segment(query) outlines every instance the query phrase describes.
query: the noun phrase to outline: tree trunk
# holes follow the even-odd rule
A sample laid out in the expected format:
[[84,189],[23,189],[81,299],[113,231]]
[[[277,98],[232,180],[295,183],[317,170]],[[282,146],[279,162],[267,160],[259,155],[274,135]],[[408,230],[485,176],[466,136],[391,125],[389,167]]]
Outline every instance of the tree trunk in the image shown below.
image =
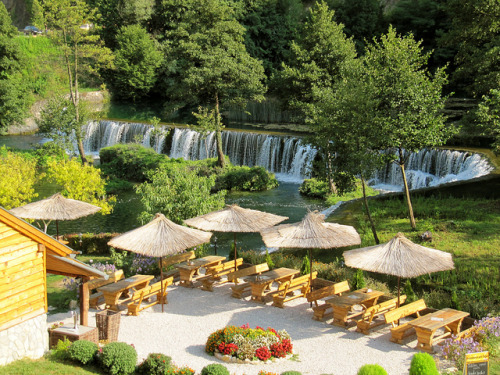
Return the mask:
[[218,166],[222,168],[225,168],[225,159],[222,147],[221,126],[220,122],[219,101],[218,97],[218,93],[216,93],[215,98],[216,102],[215,104],[216,114],[215,112],[216,118],[216,144],[218,161]]
[[363,175],[361,175],[361,179],[363,195],[363,199],[368,219],[370,223],[372,232],[374,237],[376,244],[379,244],[380,242],[376,232],[376,229],[372,218],[370,212],[369,208],[366,194],[365,181],[363,177]]
[[328,148],[327,150],[327,156],[326,154],[327,160],[327,169],[328,179],[330,191],[333,194],[338,195],[338,192],[335,184],[332,177],[333,171],[333,169],[331,163],[331,154]]
[[410,222],[412,230],[416,230],[416,224],[413,211],[408,184],[407,181],[405,170],[405,161],[402,154],[402,149],[400,148],[399,150],[400,160],[399,164],[400,166],[403,178],[405,193],[407,203],[409,212],[410,220]]

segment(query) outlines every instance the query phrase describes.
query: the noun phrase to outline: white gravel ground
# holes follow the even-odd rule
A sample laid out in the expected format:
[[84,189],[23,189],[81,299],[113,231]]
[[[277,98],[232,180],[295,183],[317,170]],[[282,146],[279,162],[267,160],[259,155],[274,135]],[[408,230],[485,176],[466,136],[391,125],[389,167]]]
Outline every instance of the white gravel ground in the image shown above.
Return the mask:
[[[214,288],[213,293],[194,288],[190,289],[178,286],[169,286],[168,303],[165,307],[165,312],[161,314],[161,306],[157,305],[142,311],[139,316],[128,316],[122,311],[119,335],[119,341],[134,344],[141,362],[149,353],[159,352],[172,357],[174,363],[179,366],[189,366],[199,373],[203,367],[211,363],[224,363],[232,375],[255,375],[262,370],[279,374],[287,370],[299,371],[303,374],[315,374],[355,375],[360,367],[365,364],[379,364],[385,368],[389,375],[408,374],[411,358],[415,352],[416,339],[402,346],[389,341],[390,333],[387,327],[377,331],[368,336],[355,332],[355,328],[345,329],[330,325],[331,319],[324,322],[319,322],[312,319],[312,311],[304,298],[298,298],[288,303],[286,308],[282,309],[249,301],[249,297],[242,300],[235,299],[230,296],[230,286],[226,284]],[[256,365],[227,364],[205,353],[204,349],[207,338],[214,331],[228,325],[240,326],[248,323],[252,328],[256,326],[271,327],[277,330],[284,329],[291,335],[294,353],[298,354],[298,360],[284,360],[274,363],[260,363]],[[48,315],[48,324],[60,321],[70,322],[70,313]],[[95,310],[90,310],[89,325],[95,326]]]

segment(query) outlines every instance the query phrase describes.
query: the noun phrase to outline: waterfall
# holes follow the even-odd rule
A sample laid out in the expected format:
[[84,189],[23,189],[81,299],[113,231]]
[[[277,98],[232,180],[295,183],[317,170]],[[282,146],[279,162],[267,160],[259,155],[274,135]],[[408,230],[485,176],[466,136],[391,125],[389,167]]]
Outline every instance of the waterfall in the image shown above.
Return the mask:
[[[216,139],[214,131],[204,136],[191,128],[177,128],[163,127],[159,132],[155,131],[152,125],[140,123],[131,123],[107,120],[97,122],[89,122],[85,129],[84,150],[90,154],[97,154],[100,148],[120,143],[140,142],[147,147],[152,147],[157,153],[164,153],[173,158],[183,158],[189,160],[197,160],[216,156]],[[274,173],[280,181],[299,182],[311,175],[312,164],[317,152],[312,146],[305,144],[297,137],[226,130],[222,132],[223,151],[234,165],[261,166]],[[405,166],[410,189],[434,186],[448,182],[470,179],[488,174],[493,168],[487,161],[478,154],[448,150],[430,150],[424,149],[419,152],[408,155],[408,160]],[[375,174],[369,182],[374,188],[390,191],[402,191],[402,180],[400,168],[396,163],[390,163]]]
[[[493,167],[481,155],[468,152],[455,151],[451,150],[438,150],[424,149],[416,153],[406,154],[407,160],[405,167],[409,188],[414,189],[436,186],[445,183],[462,180],[467,180],[485,175],[492,171]],[[389,163],[386,167],[378,171],[373,178],[368,183],[373,187],[381,190],[390,191],[403,191],[403,181],[400,166],[396,163]]]

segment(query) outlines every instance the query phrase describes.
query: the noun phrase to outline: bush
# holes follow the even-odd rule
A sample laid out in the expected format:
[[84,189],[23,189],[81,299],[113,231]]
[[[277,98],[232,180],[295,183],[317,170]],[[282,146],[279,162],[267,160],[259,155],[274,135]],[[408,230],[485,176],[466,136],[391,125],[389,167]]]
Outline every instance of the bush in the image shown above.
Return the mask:
[[107,243],[113,238],[119,234],[117,233],[102,233],[98,234],[90,233],[85,233],[80,236],[79,234],[75,234],[65,235],[65,239],[69,242],[68,246],[75,250],[80,251],[86,255],[108,255],[110,252],[110,248]]
[[132,374],[135,370],[137,359],[137,352],[132,346],[122,342],[113,342],[104,346],[101,357],[101,361],[105,369],[112,375],[125,375]]
[[50,354],[51,359],[55,360],[56,361],[64,361],[70,359],[69,352],[69,348],[71,347],[72,343],[65,336],[64,340],[58,340],[57,344],[51,349]]
[[282,375],[302,375],[302,373],[297,371],[286,371],[282,373],[280,374]]
[[146,359],[138,366],[137,371],[138,374],[149,375],[164,375],[167,370],[171,368],[171,357],[160,353],[150,353]]
[[227,171],[221,175],[217,177],[214,189],[217,190],[221,190],[258,191],[270,190],[278,186],[278,182],[274,174],[268,171],[264,168],[260,166],[249,167],[247,166],[235,166],[227,169]]
[[328,183],[326,181],[318,180],[314,178],[309,179],[305,179],[302,183],[299,188],[299,193],[306,196],[311,197],[325,199],[329,191]]
[[413,356],[411,362],[409,375],[439,375],[435,362],[433,358],[430,354],[426,353],[418,353]]
[[358,371],[357,375],[388,375],[385,369],[379,365],[377,364],[369,364],[362,366]]
[[366,282],[365,281],[363,272],[361,269],[357,269],[357,270],[352,280],[353,289],[355,290],[363,288],[366,286]]
[[98,351],[98,346],[96,343],[86,340],[78,340],[73,343],[69,348],[69,357],[73,360],[81,363],[84,365],[92,361]]
[[228,370],[224,365],[220,364],[211,364],[204,367],[201,372],[201,375],[230,375],[229,371]]

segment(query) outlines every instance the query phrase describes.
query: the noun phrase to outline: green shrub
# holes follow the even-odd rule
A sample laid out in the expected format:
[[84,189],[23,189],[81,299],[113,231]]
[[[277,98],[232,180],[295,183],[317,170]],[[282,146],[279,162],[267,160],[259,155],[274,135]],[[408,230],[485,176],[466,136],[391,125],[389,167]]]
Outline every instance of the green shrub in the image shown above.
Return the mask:
[[82,251],[82,254],[89,255],[108,255],[110,252],[110,248],[107,243],[113,238],[119,234],[117,233],[101,233],[97,234],[91,233],[83,233],[82,236],[76,234],[64,235],[65,239],[69,242],[68,246],[75,250]]
[[82,363],[84,365],[92,361],[94,358],[98,350],[98,346],[96,343],[86,340],[78,340],[73,343],[69,348],[69,355],[72,360]]
[[357,290],[358,289],[364,288],[366,285],[363,272],[361,269],[357,269],[357,270],[353,277],[352,281],[353,289]]
[[56,361],[64,361],[70,359],[69,350],[72,344],[65,336],[64,340],[58,340],[58,341],[55,346],[51,349],[50,354],[51,359],[55,360]]
[[146,359],[138,366],[137,371],[138,374],[149,375],[164,375],[171,367],[170,362],[171,364],[171,357],[160,353],[150,353]]
[[305,275],[310,274],[311,269],[310,268],[310,261],[308,256],[306,255],[303,259],[302,264],[300,270],[301,271],[301,275]]
[[267,248],[266,250],[265,261],[268,265],[269,269],[272,270],[275,266],[274,262],[273,262],[272,258],[268,252]]
[[369,364],[362,366],[358,371],[357,375],[388,375],[385,369],[379,365],[377,364]]
[[434,359],[430,354],[426,353],[416,353],[413,357],[411,362],[409,375],[439,375]]
[[211,364],[204,367],[201,372],[201,375],[230,375],[229,371],[228,370],[224,365],[220,364]]
[[314,178],[309,179],[305,179],[302,183],[299,188],[299,193],[306,196],[311,197],[325,199],[329,191],[329,187],[327,181],[319,180]]
[[403,289],[403,294],[405,294],[407,296],[406,301],[408,303],[413,302],[417,300],[417,298],[411,284],[411,280],[407,279]]
[[282,373],[280,374],[282,375],[302,375],[302,373],[298,371],[286,371]]
[[246,166],[234,166],[229,168],[221,175],[217,177],[214,189],[217,190],[221,190],[258,191],[270,190],[278,186],[278,182],[274,174],[259,166],[250,167]]
[[105,369],[112,375],[125,375],[132,374],[135,370],[137,359],[137,352],[132,346],[122,342],[113,342],[104,346],[101,357],[101,361]]

